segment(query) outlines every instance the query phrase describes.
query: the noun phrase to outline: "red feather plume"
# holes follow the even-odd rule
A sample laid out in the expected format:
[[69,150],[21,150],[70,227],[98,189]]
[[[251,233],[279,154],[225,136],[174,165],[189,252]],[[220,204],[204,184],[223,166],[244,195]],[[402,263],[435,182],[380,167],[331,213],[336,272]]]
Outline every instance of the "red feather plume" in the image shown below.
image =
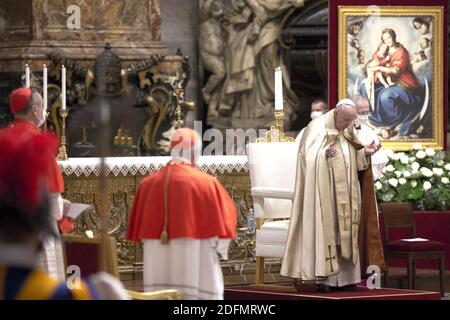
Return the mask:
[[9,128],[0,130],[0,200],[29,214],[33,214],[35,208],[43,198],[43,194],[46,190],[47,186],[47,177],[49,172],[51,161],[57,146],[57,140],[55,136],[44,134],[25,128]]

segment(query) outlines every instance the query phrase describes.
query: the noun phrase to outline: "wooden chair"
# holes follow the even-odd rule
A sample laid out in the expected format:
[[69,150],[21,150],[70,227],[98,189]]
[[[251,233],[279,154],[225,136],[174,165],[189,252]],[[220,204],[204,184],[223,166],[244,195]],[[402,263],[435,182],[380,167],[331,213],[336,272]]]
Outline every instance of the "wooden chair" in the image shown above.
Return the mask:
[[[251,143],[247,145],[247,150],[249,165],[249,169],[251,184],[251,192],[253,200],[255,216],[257,220],[256,241],[255,247],[256,251],[256,281],[255,286],[260,287],[275,287],[271,285],[264,284],[264,258],[283,258],[288,235],[289,221],[292,205],[292,201],[295,185],[298,144],[294,142],[262,142],[260,143]],[[276,287],[281,290],[295,291],[295,287],[277,286]]]
[[[106,241],[106,249],[104,253],[105,259],[104,261],[101,254],[102,246],[102,241],[100,237],[91,238],[81,235],[62,235],[64,262],[66,268],[71,265],[75,265],[79,266],[83,273],[83,276],[88,276],[97,272],[103,269],[115,277],[119,278],[118,266],[116,250],[116,240],[112,237],[108,237]],[[105,268],[101,268],[104,263],[106,264]]]
[[445,259],[445,244],[441,242],[431,240],[412,242],[401,240],[389,241],[389,230],[393,228],[409,228],[411,231],[412,238],[416,238],[416,225],[413,210],[410,203],[382,203],[380,206],[383,216],[384,226],[384,245],[386,264],[386,269],[384,281],[384,287],[386,285],[389,274],[388,259],[390,258],[405,259],[407,263],[407,269],[408,289],[414,289],[416,272],[416,260],[435,259],[439,259],[440,294],[444,297],[444,281]]
[[[102,239],[98,237],[93,238],[89,238],[83,235],[62,235],[64,262],[65,268],[67,271],[67,266],[76,265],[82,270],[84,276],[88,276],[101,270],[105,270],[112,275],[119,279],[118,266],[116,248],[116,242],[114,238],[110,236],[107,237],[104,250],[102,250]],[[179,290],[171,289],[166,290],[160,290],[149,292],[139,292],[131,290],[127,290],[129,296],[135,300],[182,299],[182,294]],[[102,268],[105,263],[106,265]]]

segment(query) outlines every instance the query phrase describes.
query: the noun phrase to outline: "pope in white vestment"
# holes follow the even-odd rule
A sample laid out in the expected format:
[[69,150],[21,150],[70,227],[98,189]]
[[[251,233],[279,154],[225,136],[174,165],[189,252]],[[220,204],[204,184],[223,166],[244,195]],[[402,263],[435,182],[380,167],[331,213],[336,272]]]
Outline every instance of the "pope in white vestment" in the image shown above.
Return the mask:
[[[367,258],[370,263],[383,265],[382,250],[376,219],[376,211],[370,210],[371,217],[366,217],[362,209],[362,191],[358,172],[363,172],[370,168],[370,155],[374,154],[380,147],[374,143],[362,146],[357,139],[354,130],[354,121],[356,117],[356,106],[352,100],[344,99],[338,103],[335,109],[312,121],[305,130],[300,142],[295,191],[287,243],[281,271],[281,275],[304,280],[310,280],[333,287],[341,287],[358,284],[361,280],[361,258],[365,266]],[[373,183],[371,179],[371,202],[373,197]],[[359,234],[371,234],[368,240]],[[366,255],[367,247],[370,252]]]

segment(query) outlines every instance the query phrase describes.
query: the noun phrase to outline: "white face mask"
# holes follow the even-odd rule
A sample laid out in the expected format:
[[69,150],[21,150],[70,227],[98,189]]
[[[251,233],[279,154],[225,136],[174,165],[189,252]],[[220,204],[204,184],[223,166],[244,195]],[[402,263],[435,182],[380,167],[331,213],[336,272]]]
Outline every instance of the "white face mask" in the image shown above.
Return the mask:
[[324,113],[320,111],[312,111],[310,117],[312,118],[310,119],[315,119],[319,117]]
[[40,120],[39,121],[38,127],[42,127],[43,126],[45,122],[45,118]]
[[46,113],[45,108],[44,110],[40,110],[35,113],[36,118],[38,122],[38,125],[36,126],[40,127],[45,123],[46,119]]
[[367,124],[369,117],[368,115],[359,115],[358,113],[357,118],[355,121],[356,126],[364,125],[368,125]]

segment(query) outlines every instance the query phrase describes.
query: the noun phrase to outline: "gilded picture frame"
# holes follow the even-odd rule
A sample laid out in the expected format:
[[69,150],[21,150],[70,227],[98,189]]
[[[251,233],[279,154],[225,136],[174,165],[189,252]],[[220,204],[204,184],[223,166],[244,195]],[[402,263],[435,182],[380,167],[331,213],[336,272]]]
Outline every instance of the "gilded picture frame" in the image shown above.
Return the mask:
[[420,143],[425,147],[440,149],[445,148],[447,93],[446,82],[447,64],[445,30],[445,11],[443,6],[395,6],[339,5],[337,9],[337,70],[338,81],[337,98],[340,99],[359,94],[367,98],[370,105],[369,124],[376,132],[384,147],[396,150],[409,150],[413,144]]

